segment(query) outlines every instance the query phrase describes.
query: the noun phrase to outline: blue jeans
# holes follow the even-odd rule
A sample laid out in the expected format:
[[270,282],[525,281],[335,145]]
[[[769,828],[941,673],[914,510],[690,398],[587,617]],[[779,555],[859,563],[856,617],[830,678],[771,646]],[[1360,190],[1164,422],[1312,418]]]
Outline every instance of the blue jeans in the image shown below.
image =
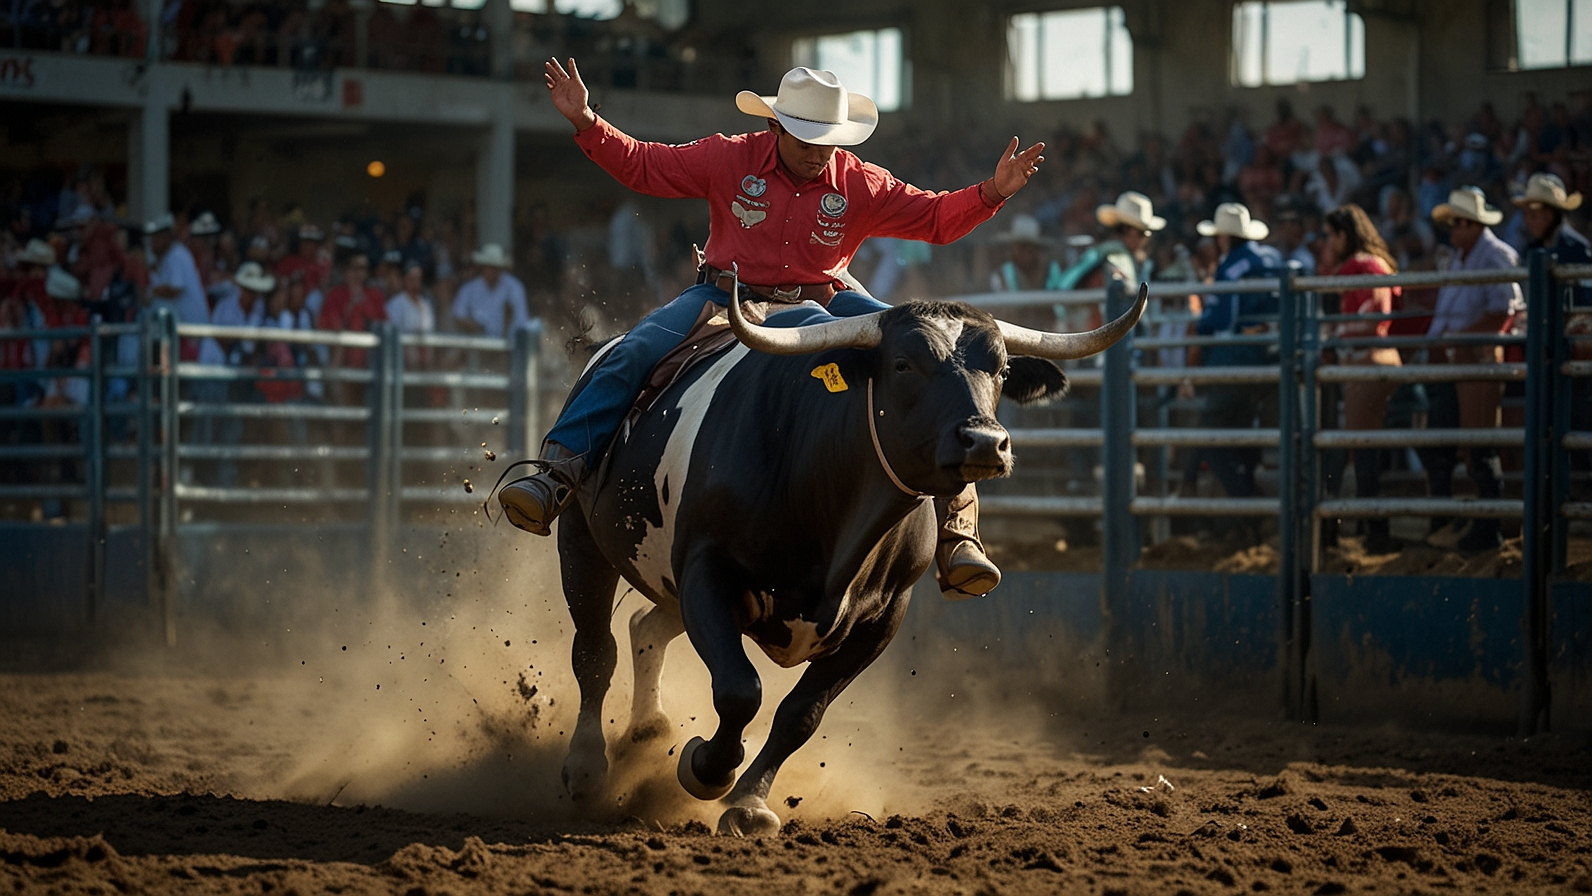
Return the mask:
[[[671,350],[682,343],[708,301],[725,307],[730,295],[712,284],[699,284],[686,289],[677,299],[647,315],[603,357],[586,387],[568,406],[545,438],[577,454],[588,455],[588,463],[593,463],[614,437],[653,368]],[[802,323],[817,323],[832,318],[858,316],[890,307],[857,291],[840,291],[829,303],[826,314],[805,315]]]

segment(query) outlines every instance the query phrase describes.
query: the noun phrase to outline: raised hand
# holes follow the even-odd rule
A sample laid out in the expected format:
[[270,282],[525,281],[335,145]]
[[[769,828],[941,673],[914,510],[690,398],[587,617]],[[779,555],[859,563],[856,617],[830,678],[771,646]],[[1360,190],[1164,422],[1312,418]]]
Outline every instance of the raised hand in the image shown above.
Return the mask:
[[596,124],[596,114],[588,107],[589,93],[581,78],[574,59],[568,58],[568,71],[553,57],[544,66],[545,79],[554,107],[581,132]]
[[997,165],[995,174],[992,180],[992,186],[1003,198],[1009,198],[1026,185],[1044,159],[1041,153],[1045,147],[1044,143],[1037,143],[1018,153],[1019,139],[1014,136],[1011,140]]

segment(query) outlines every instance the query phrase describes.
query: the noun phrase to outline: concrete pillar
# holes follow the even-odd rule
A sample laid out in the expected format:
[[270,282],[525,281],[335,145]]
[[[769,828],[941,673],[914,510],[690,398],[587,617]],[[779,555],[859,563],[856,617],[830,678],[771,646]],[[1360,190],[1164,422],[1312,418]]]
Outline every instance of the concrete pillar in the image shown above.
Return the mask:
[[143,106],[132,118],[129,128],[128,167],[128,210],[134,220],[143,222],[170,210],[170,156],[168,111],[163,101],[155,91],[151,91]]
[[161,20],[163,8],[163,0],[140,0],[137,9],[146,26],[146,61],[153,63],[160,61],[163,55],[164,29]]
[[515,141],[513,95],[512,89],[505,85],[491,88],[497,95],[490,124],[477,160],[477,185],[476,202],[478,241],[482,243],[497,243],[510,250],[512,241]]
[[494,79],[506,81],[512,80],[514,75],[513,41],[513,14],[509,0],[486,0],[482,13],[489,34],[490,68],[491,75]]

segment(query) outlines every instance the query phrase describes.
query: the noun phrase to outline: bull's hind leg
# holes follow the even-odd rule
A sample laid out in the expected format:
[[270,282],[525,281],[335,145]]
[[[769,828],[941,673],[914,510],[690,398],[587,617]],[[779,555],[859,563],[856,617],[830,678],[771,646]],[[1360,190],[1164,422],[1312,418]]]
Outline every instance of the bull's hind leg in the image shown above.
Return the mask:
[[633,613],[629,623],[633,668],[634,691],[629,725],[621,743],[625,745],[640,744],[667,736],[672,731],[672,724],[661,705],[660,680],[666,649],[685,629],[677,612],[653,605]]
[[571,663],[580,689],[580,710],[563,770],[563,784],[574,799],[581,800],[600,792],[605,785],[608,767],[602,724],[603,705],[616,664],[617,647],[610,627],[615,587],[620,575],[601,553],[591,535],[583,514],[577,510],[564,516],[558,532],[562,585],[575,628]]
[[781,820],[765,803],[773,782],[784,761],[809,740],[816,731],[828,706],[851,682],[879,656],[899,628],[908,602],[906,593],[897,596],[884,616],[871,624],[854,628],[836,653],[812,662],[777,710],[767,742],[725,800],[729,806],[718,821],[718,833],[747,837],[771,836],[779,831]]

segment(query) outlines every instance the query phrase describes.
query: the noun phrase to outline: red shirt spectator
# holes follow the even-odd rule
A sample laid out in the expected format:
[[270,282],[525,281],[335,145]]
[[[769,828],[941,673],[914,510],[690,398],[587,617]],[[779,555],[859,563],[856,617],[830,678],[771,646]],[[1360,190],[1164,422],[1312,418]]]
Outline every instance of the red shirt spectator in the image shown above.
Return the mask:
[[[349,258],[344,269],[344,282],[327,292],[316,326],[319,330],[332,331],[361,332],[368,330],[372,322],[386,320],[385,298],[378,290],[366,285],[369,272],[368,260],[362,253],[356,253]],[[364,367],[367,363],[367,350],[347,347],[340,352],[342,367]]]

